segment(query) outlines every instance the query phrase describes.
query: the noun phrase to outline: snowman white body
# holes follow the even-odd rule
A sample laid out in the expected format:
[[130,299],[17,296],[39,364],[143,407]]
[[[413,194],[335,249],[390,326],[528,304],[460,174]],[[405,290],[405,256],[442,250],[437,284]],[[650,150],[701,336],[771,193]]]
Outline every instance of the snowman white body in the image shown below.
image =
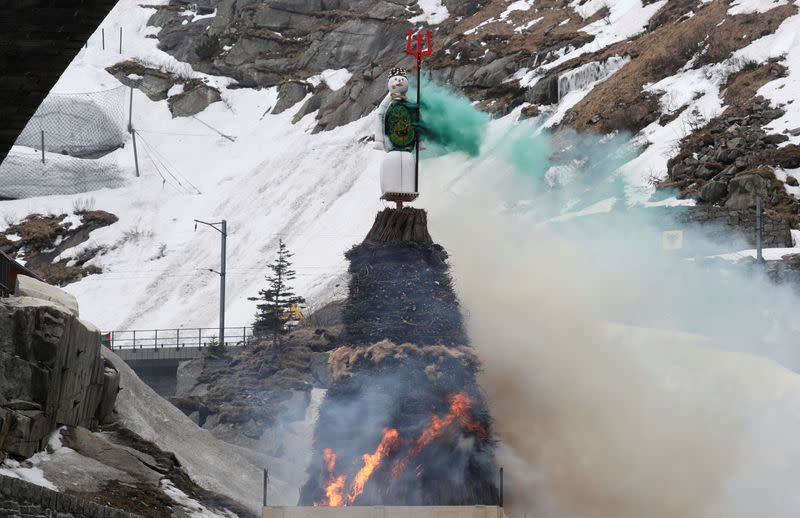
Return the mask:
[[386,152],[380,171],[381,198],[386,200],[400,202],[413,200],[417,198],[415,172],[415,162],[413,153],[395,148],[385,131],[385,116],[390,105],[395,101],[405,101],[408,88],[408,79],[402,75],[395,75],[389,78],[388,85],[389,93],[379,106],[375,124],[375,148]]

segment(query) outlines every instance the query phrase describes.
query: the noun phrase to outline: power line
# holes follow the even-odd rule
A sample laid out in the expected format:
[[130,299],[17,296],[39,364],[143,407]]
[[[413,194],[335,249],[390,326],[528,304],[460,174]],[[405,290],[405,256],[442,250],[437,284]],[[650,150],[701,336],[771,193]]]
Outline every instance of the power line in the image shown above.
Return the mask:
[[235,142],[236,138],[237,137],[232,137],[223,133],[195,116],[191,117],[196,120],[205,126],[219,134],[221,136],[227,139],[232,142]]
[[[185,177],[178,172],[174,166],[170,167],[169,163],[165,156],[159,152],[156,148],[141,136],[142,141],[145,145],[159,160],[169,176],[173,178],[185,191],[188,194],[202,194],[200,190]],[[185,187],[181,181],[181,179],[195,190],[197,193],[191,193],[188,188]],[[180,176],[180,180],[177,176]],[[162,174],[162,179],[164,178]]]
[[168,132],[164,132],[152,130],[147,130],[137,129],[137,133],[144,133],[161,135],[178,136],[201,137],[216,137],[216,135],[208,134],[198,134],[184,133]]

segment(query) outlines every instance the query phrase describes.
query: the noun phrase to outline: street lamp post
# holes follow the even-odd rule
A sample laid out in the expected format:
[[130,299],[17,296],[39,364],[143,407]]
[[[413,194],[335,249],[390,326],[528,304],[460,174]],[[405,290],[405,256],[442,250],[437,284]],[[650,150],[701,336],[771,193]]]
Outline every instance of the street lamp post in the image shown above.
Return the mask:
[[196,231],[198,222],[199,223],[209,226],[221,233],[221,248],[220,271],[218,272],[212,269],[208,270],[217,273],[220,277],[220,290],[219,313],[219,341],[220,345],[225,345],[225,290],[226,268],[226,250],[227,228],[227,223],[224,219],[220,222],[211,223],[194,219]]

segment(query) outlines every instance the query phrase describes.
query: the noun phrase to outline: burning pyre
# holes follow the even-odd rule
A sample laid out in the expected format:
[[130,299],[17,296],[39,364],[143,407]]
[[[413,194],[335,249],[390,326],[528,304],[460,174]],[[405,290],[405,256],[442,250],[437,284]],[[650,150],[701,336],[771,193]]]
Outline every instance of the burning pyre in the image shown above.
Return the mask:
[[332,378],[326,399],[320,410],[309,479],[301,491],[300,504],[330,506],[365,505],[497,505],[499,500],[490,415],[474,377],[480,364],[473,350],[468,346],[456,297],[453,292],[443,249],[433,243],[427,232],[424,211],[409,209],[388,209],[379,215],[366,241],[350,250],[350,294],[344,313],[346,339],[352,345],[333,351],[329,362]]

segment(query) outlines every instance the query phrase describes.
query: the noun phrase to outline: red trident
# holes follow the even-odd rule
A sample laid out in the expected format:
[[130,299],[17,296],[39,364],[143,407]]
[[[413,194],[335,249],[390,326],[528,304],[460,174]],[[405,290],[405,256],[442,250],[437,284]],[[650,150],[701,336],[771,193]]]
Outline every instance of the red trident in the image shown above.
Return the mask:
[[[430,31],[426,31],[425,38],[425,44],[423,47],[423,34],[420,32],[416,33],[416,49],[413,44],[414,34],[410,28],[407,32],[406,48],[406,52],[416,58],[417,70],[417,102],[419,110],[421,95],[421,68],[422,60],[427,56],[432,54],[432,35]],[[419,134],[417,134],[416,143],[415,178],[415,191],[419,193],[419,157],[420,141]]]

